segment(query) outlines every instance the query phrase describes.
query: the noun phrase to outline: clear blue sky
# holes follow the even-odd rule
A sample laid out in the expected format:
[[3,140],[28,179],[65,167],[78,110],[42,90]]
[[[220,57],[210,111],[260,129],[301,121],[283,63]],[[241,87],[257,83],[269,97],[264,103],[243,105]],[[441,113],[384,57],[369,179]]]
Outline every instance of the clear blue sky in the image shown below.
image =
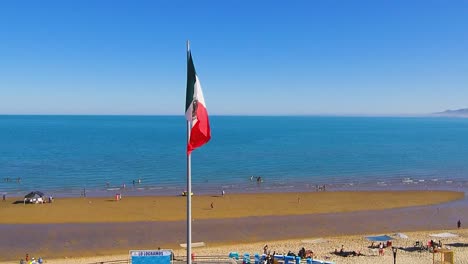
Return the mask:
[[190,40],[196,69],[201,81],[210,114],[416,114],[456,108],[468,107],[468,1],[377,1],[336,1],[332,0],[314,1],[139,1],[97,0],[62,1],[1,1],[0,9],[0,114],[183,114],[185,102],[186,68],[186,39]]

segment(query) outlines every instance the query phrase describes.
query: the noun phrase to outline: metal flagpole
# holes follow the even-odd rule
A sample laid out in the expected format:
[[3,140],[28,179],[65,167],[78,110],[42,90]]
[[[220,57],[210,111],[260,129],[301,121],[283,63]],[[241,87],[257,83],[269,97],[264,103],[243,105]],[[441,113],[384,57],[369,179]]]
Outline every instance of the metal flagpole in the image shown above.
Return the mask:
[[[187,264],[191,264],[192,261],[191,258],[191,206],[191,154],[191,153],[187,154],[187,194],[186,192],[187,198],[187,240],[186,244],[187,248]],[[192,126],[192,122],[188,120],[187,121],[187,145],[190,141],[190,135]],[[187,41],[187,64],[189,60],[189,54],[190,48],[189,41]]]

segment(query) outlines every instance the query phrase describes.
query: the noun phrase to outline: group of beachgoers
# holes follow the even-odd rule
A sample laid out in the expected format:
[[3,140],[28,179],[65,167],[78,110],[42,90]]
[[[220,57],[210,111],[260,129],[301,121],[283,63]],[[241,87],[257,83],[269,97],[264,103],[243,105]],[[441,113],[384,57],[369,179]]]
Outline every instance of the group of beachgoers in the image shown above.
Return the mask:
[[[135,179],[137,180],[133,179],[132,181],[132,185],[135,186],[138,184],[141,184],[142,182],[141,178]],[[122,186],[121,184],[120,189],[126,189],[127,186],[126,183],[122,183]],[[106,188],[110,188],[111,186],[110,187],[110,182],[107,181],[106,184]]]
[[392,241],[387,241],[384,243],[380,242],[380,243],[376,245],[373,241],[369,247],[371,249],[378,248],[378,252],[380,256],[383,256],[385,253],[385,248],[393,247],[392,246]]
[[342,245],[340,250],[335,249],[333,253],[332,251],[333,254],[344,257],[357,256],[365,256],[359,251],[345,251],[344,249],[344,245]]
[[20,264],[42,264],[44,262],[42,258],[40,257],[36,260],[34,257],[30,258],[28,253],[27,255],[26,253],[25,259],[21,259],[20,262]]
[[3,177],[3,181],[6,182],[15,182],[19,183],[21,182],[21,178],[20,177],[14,178],[5,177],[4,179]]
[[[285,254],[281,254],[279,255],[286,256],[299,257],[302,259],[314,258],[314,254],[312,250],[306,250],[303,246],[298,252],[297,254],[291,251],[287,251],[289,252]],[[263,249],[262,262],[264,264],[270,264],[277,263],[274,259],[275,256],[278,255],[275,250],[272,254],[267,245],[265,245]]]

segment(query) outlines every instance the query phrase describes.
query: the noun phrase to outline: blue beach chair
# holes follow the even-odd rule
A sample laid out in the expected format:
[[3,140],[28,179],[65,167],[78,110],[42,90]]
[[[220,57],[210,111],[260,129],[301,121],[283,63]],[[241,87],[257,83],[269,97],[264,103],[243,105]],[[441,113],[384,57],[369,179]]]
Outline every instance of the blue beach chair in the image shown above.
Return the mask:
[[239,254],[236,252],[230,252],[228,257],[231,258],[238,260],[239,258]]
[[256,264],[260,264],[260,258],[259,254],[256,253],[254,256],[254,263]]
[[243,256],[243,264],[248,264],[252,263],[250,261],[250,255],[249,253],[245,253]]

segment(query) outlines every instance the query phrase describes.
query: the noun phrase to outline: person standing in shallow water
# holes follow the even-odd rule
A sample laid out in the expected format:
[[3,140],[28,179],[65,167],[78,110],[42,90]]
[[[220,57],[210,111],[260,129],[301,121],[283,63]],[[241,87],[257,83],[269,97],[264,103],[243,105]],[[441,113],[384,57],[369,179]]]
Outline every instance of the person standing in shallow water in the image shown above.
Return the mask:
[[458,229],[462,228],[461,227],[461,222],[462,221],[458,220],[457,225]]

